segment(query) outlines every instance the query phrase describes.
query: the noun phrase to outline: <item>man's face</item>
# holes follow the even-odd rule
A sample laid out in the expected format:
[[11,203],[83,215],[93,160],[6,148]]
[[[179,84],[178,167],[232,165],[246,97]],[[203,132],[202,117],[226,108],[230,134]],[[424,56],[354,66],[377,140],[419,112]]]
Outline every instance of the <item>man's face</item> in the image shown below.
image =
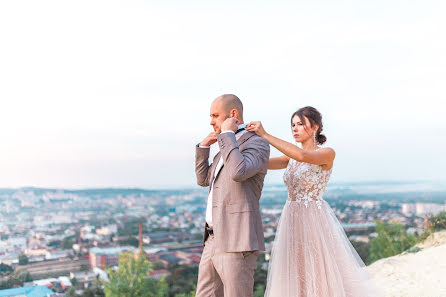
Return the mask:
[[225,111],[222,104],[220,100],[216,99],[212,104],[210,110],[210,114],[211,118],[210,125],[212,125],[215,133],[220,135],[221,131],[221,125],[228,117],[229,119],[229,114]]

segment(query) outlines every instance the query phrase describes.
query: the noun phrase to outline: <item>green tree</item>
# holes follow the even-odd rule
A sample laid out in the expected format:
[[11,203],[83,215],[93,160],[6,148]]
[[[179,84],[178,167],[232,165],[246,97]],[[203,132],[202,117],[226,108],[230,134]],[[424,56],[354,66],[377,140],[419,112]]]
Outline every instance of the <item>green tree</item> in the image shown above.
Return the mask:
[[13,270],[14,269],[10,266],[6,264],[2,263],[0,263],[0,275],[5,275],[11,273]]
[[362,260],[366,265],[370,264],[370,248],[371,244],[369,243],[358,241],[351,241],[351,243]]
[[20,270],[16,270],[14,274],[14,277],[22,282],[29,282],[33,280],[29,271],[22,269],[18,269]]
[[57,248],[60,247],[62,242],[59,240],[53,240],[55,241],[50,241],[48,244],[49,247]]
[[165,266],[163,262],[159,261],[155,262],[153,264],[153,270],[158,270],[165,269]]
[[100,285],[99,281],[98,283],[94,284],[93,287],[89,288],[84,290],[81,296],[82,297],[105,297],[105,294]]
[[68,297],[75,297],[79,296],[75,293],[75,289],[74,287],[70,287],[67,291],[65,296]]
[[24,254],[20,254],[18,258],[19,261],[19,265],[26,265],[30,262],[29,261],[28,257]]
[[64,249],[72,249],[73,243],[72,237],[65,237],[62,242],[61,244],[61,248]]
[[119,243],[121,245],[128,245],[136,247],[140,246],[139,245],[139,241],[136,237],[132,236],[129,236],[129,237],[123,240],[120,240]]
[[417,243],[417,239],[415,235],[411,235],[407,234],[406,230],[402,224],[396,223],[391,223],[381,222],[377,221],[376,230],[378,234],[377,238],[373,238],[371,242],[370,253],[370,261],[371,263],[382,258],[393,256],[399,254],[408,249]]
[[196,293],[196,291],[194,290],[188,293],[185,293],[177,294],[173,297],[195,297]]
[[77,287],[76,286],[78,283],[78,281],[76,277],[72,277],[74,278],[70,278],[70,281],[73,286],[73,287]]
[[168,285],[168,290],[169,296],[174,296],[184,294],[188,296],[189,292],[196,290],[196,283],[198,276],[198,267],[196,266],[175,265],[171,265],[168,269],[171,274],[167,279]]
[[5,289],[14,288],[23,286],[24,282],[28,282],[33,280],[32,279],[30,273],[26,270],[22,269],[18,269],[12,274],[11,274],[6,278],[2,280],[0,278],[0,290]]
[[444,212],[441,212],[435,216],[431,217],[429,220],[429,226],[432,232],[434,232],[444,230],[446,229],[446,211],[442,211]]
[[163,280],[157,280],[149,278],[149,273],[151,270],[151,263],[146,258],[143,251],[141,250],[136,258],[133,253],[127,252],[121,253],[119,260],[119,266],[117,270],[111,269],[107,270],[110,280],[110,281],[104,283],[104,288],[105,296],[110,297],[156,297],[167,297],[167,283]]
[[0,290],[6,289],[19,287],[23,286],[23,282],[20,280],[12,276],[10,277],[9,277],[5,280],[0,280]]
[[262,268],[263,263],[265,263],[265,254],[261,253],[262,254],[259,254],[257,261],[257,266],[254,272],[254,287],[257,291],[257,289],[260,285],[263,289],[266,287],[267,274],[267,272],[266,270]]
[[256,297],[263,297],[265,293],[264,294],[265,290],[264,285],[260,284],[256,286],[254,292],[253,296]]

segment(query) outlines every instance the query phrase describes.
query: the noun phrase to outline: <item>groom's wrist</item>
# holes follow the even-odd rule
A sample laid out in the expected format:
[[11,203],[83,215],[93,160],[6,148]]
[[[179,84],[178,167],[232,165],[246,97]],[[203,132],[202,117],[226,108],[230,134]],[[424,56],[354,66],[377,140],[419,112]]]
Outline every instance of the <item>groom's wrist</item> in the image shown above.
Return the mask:
[[199,142],[196,146],[196,147],[201,148],[209,148],[211,147],[207,145],[203,145],[200,143]]

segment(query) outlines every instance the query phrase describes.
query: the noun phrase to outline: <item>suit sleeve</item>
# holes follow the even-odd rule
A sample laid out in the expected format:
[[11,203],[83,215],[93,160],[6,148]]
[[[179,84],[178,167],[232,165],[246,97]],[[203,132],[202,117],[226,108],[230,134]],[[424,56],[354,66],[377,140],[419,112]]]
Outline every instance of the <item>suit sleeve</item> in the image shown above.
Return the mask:
[[217,137],[226,170],[230,170],[230,175],[233,180],[237,182],[242,182],[252,177],[262,170],[267,168],[270,151],[269,143],[264,139],[256,136],[255,141],[248,143],[241,153],[240,151],[234,134],[230,133],[216,135]]
[[209,168],[210,168],[209,161],[210,148],[203,148],[196,146],[196,147],[195,170],[197,179],[197,184],[203,187],[209,186],[209,173],[210,175]]

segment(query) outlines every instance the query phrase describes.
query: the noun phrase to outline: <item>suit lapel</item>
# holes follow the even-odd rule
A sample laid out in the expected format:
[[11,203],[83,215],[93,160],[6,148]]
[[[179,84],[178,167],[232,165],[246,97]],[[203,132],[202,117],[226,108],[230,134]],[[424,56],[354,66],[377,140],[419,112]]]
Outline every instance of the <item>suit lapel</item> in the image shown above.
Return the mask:
[[[217,167],[217,165],[221,156],[221,152],[217,152],[219,153],[215,156],[214,161],[215,165],[213,169],[212,168],[211,182],[213,181],[215,182],[218,177],[224,166],[224,162],[222,165],[220,168],[220,169],[216,174],[217,174],[213,180],[213,177],[215,174],[215,171]],[[244,134],[237,140],[237,143],[239,147],[242,144],[255,134],[254,132],[248,132]],[[213,185],[213,184],[211,185],[212,187]]]
[[218,152],[214,158],[211,170],[210,183],[210,189],[213,185],[214,178],[216,167],[217,169],[217,165],[221,156],[221,152]]

